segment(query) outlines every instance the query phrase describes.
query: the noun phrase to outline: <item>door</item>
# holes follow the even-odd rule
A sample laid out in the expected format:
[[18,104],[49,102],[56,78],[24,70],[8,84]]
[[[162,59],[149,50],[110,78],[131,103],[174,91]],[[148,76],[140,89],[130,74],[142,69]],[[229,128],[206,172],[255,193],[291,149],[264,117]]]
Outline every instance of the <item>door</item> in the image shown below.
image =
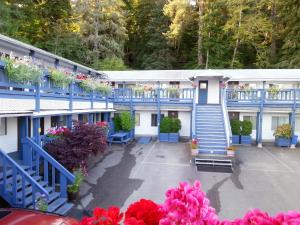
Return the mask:
[[199,81],[199,99],[198,104],[207,104],[208,90],[208,81]]

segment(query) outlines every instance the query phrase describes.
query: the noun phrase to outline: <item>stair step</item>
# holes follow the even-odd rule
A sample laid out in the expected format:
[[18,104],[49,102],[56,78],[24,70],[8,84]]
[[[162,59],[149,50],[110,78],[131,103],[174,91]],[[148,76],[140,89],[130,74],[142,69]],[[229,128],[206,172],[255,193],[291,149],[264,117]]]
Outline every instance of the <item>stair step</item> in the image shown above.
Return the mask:
[[223,155],[227,155],[227,151],[225,150],[211,150],[203,149],[199,149],[198,152],[200,154],[210,154]]
[[59,198],[57,199],[48,205],[48,207],[47,211],[49,212],[53,212],[67,202],[67,199],[65,198]]
[[[54,192],[49,195],[48,203],[50,203],[59,197],[61,195],[57,192]],[[32,203],[32,194],[30,195],[27,197],[26,196],[25,203],[25,207],[27,207],[31,205]],[[36,192],[35,199],[36,201],[40,199],[42,195],[42,194],[38,192],[37,194]],[[21,205],[22,200],[21,202],[21,198],[19,201]]]
[[[25,197],[29,196],[28,195],[32,194],[32,187],[30,186],[26,188],[25,191]],[[45,190],[49,193],[50,193],[54,190],[53,187],[45,187]],[[22,197],[22,191],[20,191],[22,190],[18,191],[17,196],[18,199],[21,199]]]
[[75,205],[72,203],[65,203],[65,204],[60,207],[60,208],[55,211],[56,214],[65,215],[66,215],[66,213]]

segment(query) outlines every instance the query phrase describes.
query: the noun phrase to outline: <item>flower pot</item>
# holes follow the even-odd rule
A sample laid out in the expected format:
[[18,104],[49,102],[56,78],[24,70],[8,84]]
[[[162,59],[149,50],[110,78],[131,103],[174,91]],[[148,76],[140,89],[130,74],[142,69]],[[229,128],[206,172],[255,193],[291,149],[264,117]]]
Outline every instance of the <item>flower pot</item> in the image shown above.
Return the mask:
[[251,145],[252,142],[251,137],[250,135],[241,135],[241,144],[244,144]]
[[176,143],[179,142],[179,133],[169,133],[169,140],[167,141],[172,142]]
[[68,192],[70,191],[67,192],[68,196],[68,200],[72,202],[74,202],[78,199],[79,195],[79,192]]
[[276,137],[275,140],[275,144],[280,147],[289,147],[291,143],[291,139],[290,138],[280,137]]
[[232,144],[240,144],[240,136],[238,135],[232,135]]
[[295,134],[292,138],[292,142],[291,143],[296,146],[298,141],[298,136],[296,135]]
[[235,151],[231,150],[227,150],[227,156],[234,157],[235,155]]
[[159,133],[159,141],[162,142],[168,142],[169,138],[169,134],[167,133]]

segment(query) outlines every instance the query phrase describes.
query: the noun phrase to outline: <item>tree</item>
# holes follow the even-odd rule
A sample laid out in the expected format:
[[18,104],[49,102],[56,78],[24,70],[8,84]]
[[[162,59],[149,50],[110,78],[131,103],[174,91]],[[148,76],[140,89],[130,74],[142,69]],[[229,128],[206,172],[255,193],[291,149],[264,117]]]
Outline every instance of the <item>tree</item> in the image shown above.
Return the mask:
[[80,30],[82,37],[88,48],[88,59],[90,64],[97,63],[97,61],[108,57],[113,57],[122,58],[124,53],[124,44],[127,37],[124,16],[123,5],[121,1],[117,0],[78,0],[76,4],[77,13],[79,14],[79,18]]

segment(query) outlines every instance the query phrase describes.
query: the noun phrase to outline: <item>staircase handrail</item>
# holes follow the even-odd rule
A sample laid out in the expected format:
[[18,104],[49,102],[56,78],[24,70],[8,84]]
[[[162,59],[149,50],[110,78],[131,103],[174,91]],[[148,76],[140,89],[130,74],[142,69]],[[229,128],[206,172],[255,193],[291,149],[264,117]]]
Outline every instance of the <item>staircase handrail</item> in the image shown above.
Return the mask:
[[[0,154],[3,158],[3,160],[7,160],[10,165],[14,171],[13,167],[14,169],[15,167],[17,171],[24,176],[25,179],[33,186],[42,194],[44,194],[47,199],[49,198],[49,192],[44,188],[32,177],[19,165],[8,155],[1,149],[0,150]],[[14,199],[15,198],[17,193],[13,192]],[[13,171],[12,176],[16,176],[16,173],[14,172]],[[3,182],[5,178],[3,176]],[[32,204],[35,205],[35,202]]]
[[194,98],[193,96],[193,101],[192,116],[192,138],[194,138],[196,134],[196,91],[194,88],[193,94]]
[[222,89],[222,100],[221,104],[222,106],[222,110],[224,122],[225,131],[227,144],[227,147],[229,147],[231,143],[232,133],[231,129],[230,122],[228,114],[226,98],[226,87]]
[[71,173],[64,167],[58,162],[49,154],[44,150],[30,138],[28,136],[25,140],[32,148],[34,151],[38,152],[39,155],[43,157],[53,166],[61,173],[72,183],[74,183],[75,179],[75,176]]

